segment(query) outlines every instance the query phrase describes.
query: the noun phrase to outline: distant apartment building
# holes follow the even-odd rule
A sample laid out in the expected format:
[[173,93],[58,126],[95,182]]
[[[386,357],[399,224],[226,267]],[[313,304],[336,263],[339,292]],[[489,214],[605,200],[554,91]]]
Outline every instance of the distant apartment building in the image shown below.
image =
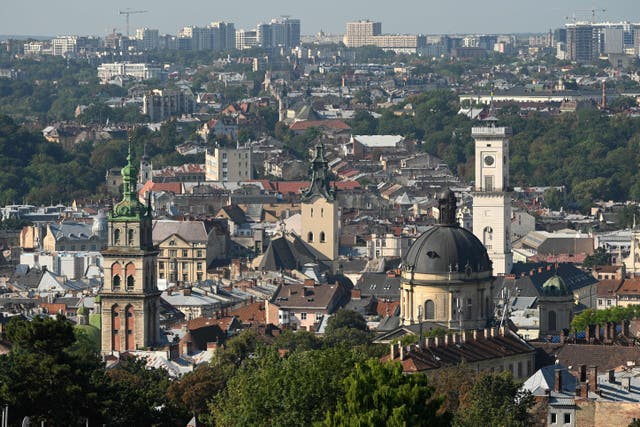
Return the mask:
[[192,93],[182,90],[160,90],[156,89],[144,94],[143,99],[143,114],[147,115],[152,122],[162,121],[174,116],[185,114],[190,114],[194,113],[196,105],[195,98]]
[[146,51],[155,50],[159,49],[160,45],[160,39],[159,32],[157,29],[141,28],[136,30],[137,49],[141,51]]
[[144,63],[137,63],[117,62],[115,63],[105,63],[97,67],[98,77],[102,83],[108,83],[113,77],[120,76],[130,76],[139,80],[158,79],[162,76],[161,67]]
[[241,29],[236,31],[235,38],[235,47],[239,50],[243,50],[250,49],[259,45],[258,36],[257,30],[247,30]]
[[577,22],[566,24],[566,58],[573,61],[580,62],[590,62],[598,59],[600,55],[611,55],[619,54],[638,55],[638,32],[640,32],[640,24],[627,22],[624,22]]
[[200,51],[205,50],[220,51],[229,50],[235,48],[235,44],[236,33],[234,23],[218,22],[213,22],[206,27],[202,27],[190,26],[182,28],[178,34],[179,44],[178,48],[187,50]]
[[381,23],[365,20],[356,22],[348,22],[346,33],[343,40],[345,45],[353,48],[371,45],[387,50],[391,50],[397,53],[416,53],[427,47],[426,35],[392,35],[388,34],[384,35],[381,32]]
[[252,151],[251,147],[217,147],[211,152],[207,152],[205,157],[206,181],[230,182],[245,181],[253,179]]
[[292,48],[300,45],[300,19],[292,19],[287,17],[282,20],[273,19],[268,23],[260,23],[256,28],[256,35],[258,44],[262,47],[267,48],[273,48],[277,47]]

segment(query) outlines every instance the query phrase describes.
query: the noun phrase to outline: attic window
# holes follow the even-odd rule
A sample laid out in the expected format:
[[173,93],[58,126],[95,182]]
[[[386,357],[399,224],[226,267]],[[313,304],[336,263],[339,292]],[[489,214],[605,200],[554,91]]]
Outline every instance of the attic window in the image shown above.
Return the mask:
[[175,240],[171,240],[169,243],[169,246],[175,246],[176,244]]
[[439,255],[434,251],[428,251],[427,254],[428,257],[433,259],[438,258],[439,258]]

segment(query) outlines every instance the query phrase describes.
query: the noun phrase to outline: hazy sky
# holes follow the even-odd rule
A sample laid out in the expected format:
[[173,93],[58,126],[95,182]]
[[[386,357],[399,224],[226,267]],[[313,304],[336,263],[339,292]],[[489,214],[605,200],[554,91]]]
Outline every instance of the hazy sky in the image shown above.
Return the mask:
[[[302,34],[314,34],[322,29],[327,33],[344,33],[346,21],[365,19],[381,21],[383,33],[420,33],[429,34],[452,33],[496,33],[541,32],[564,25],[567,18],[591,19],[592,0],[413,0],[390,1],[386,0],[274,0],[270,1],[250,0],[199,0],[181,1],[153,0],[106,1],[86,0],[4,0],[0,10],[0,34],[29,35],[105,35],[114,28],[124,33],[126,29],[125,17],[118,13],[121,9],[148,10],[143,14],[130,15],[131,32],[140,27],[158,28],[161,33],[176,34],[181,27],[189,25],[204,26],[212,21],[221,20],[235,23],[237,28],[253,29],[256,23],[283,15],[301,19]],[[601,0],[596,3],[597,19],[640,21],[640,0]]]

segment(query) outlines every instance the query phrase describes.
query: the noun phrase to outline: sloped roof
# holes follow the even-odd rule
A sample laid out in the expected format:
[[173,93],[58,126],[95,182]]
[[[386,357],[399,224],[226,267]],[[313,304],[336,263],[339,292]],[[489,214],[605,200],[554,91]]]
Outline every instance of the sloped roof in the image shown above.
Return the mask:
[[527,379],[523,385],[523,389],[530,391],[535,396],[545,396],[548,389],[549,390],[554,390],[555,378],[555,371],[560,369],[561,375],[562,391],[571,394],[575,393],[577,382],[575,377],[561,364],[555,364],[546,366],[540,369]]
[[[444,343],[427,348],[420,348],[416,346],[410,346],[405,349],[405,357],[402,361],[398,355],[392,360],[400,362],[405,373],[417,372],[440,368],[446,366],[458,365],[463,362],[474,363],[486,360],[502,358],[523,354],[532,353],[536,350],[510,331],[497,333],[493,336],[487,335],[478,339],[468,338],[453,345],[445,345]],[[391,360],[391,355],[389,354],[380,359],[385,362]]]
[[294,308],[304,308],[322,310],[330,308],[335,299],[343,298],[344,290],[342,286],[337,283],[332,284],[322,284],[311,286],[306,286],[303,284],[292,284],[281,286],[271,299],[271,302],[279,307]]
[[92,224],[72,222],[63,222],[58,224],[52,223],[49,226],[55,240],[59,240],[65,238],[68,240],[84,240],[88,239],[93,235],[92,230]]
[[259,264],[259,269],[269,271],[275,271],[301,269],[306,263],[316,263],[324,271],[328,270],[328,266],[324,265],[321,260],[325,257],[307,244],[296,235],[288,235],[276,237],[272,239]]
[[203,221],[185,221],[163,220],[153,220],[153,242],[156,244],[165,240],[173,235],[177,235],[187,242],[192,243],[206,243],[208,240],[208,236]]

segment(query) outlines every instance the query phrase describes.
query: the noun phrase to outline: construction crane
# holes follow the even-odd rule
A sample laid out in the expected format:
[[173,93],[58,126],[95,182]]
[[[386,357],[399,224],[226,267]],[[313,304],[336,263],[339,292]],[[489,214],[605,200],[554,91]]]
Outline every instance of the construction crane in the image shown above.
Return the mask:
[[145,10],[136,10],[126,9],[124,10],[120,10],[119,13],[121,15],[125,15],[126,17],[126,27],[127,37],[131,36],[130,35],[130,15],[133,14],[137,14],[146,13],[149,11]]
[[[576,14],[575,12],[590,12],[591,14],[591,22],[592,24],[596,22],[596,12],[606,12],[606,9],[596,8],[595,7],[591,9],[585,9],[577,10],[574,12],[573,16],[573,20],[574,24],[577,20],[576,19]],[[566,17],[567,20],[569,20],[569,17]]]

